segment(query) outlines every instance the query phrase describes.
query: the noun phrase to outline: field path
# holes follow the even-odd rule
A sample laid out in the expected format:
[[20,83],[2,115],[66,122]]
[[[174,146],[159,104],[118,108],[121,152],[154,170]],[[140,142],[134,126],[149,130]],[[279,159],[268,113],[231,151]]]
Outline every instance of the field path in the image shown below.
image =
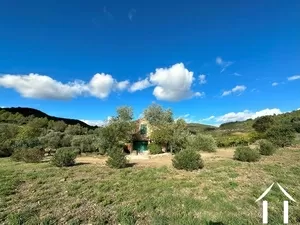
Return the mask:
[[[132,155],[128,156],[129,162],[133,164],[134,166],[149,167],[171,166],[172,164],[172,160],[173,156],[168,153],[164,153],[166,154],[145,156],[142,155],[138,156]],[[201,155],[203,159],[210,160],[232,159],[233,158],[234,150],[233,148],[220,148],[214,153],[202,152]],[[107,157],[101,156],[81,156],[76,158],[76,163],[96,164],[100,164],[104,165],[107,159]]]

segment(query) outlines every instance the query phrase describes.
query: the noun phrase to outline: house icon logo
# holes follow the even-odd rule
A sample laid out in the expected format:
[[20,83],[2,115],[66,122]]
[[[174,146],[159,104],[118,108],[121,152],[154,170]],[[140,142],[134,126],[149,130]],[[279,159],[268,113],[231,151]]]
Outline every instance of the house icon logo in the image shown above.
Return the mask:
[[[263,199],[262,205],[263,225],[264,224],[268,224],[268,201],[264,200]],[[288,220],[289,214],[288,216],[289,210],[289,203],[288,201],[284,201],[283,204],[284,207],[283,212],[283,220],[284,224],[288,224]],[[291,195],[289,195],[285,189],[278,183],[276,183],[277,185],[280,189],[283,194],[290,200],[294,202],[296,202]],[[261,200],[268,194],[274,185],[274,182],[271,186],[266,189],[266,191],[254,202],[257,202]]]

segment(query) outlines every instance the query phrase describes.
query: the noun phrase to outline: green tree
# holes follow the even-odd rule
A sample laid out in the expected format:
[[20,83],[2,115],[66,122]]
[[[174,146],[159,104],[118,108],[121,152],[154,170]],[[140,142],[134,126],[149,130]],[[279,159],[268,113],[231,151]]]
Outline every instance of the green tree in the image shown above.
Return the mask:
[[36,129],[38,129],[47,128],[48,126],[48,119],[46,118],[34,118],[34,119],[28,122],[27,125]]
[[173,114],[171,110],[171,109],[164,110],[160,105],[156,104],[151,104],[145,111],[144,109],[144,113],[143,113],[146,120],[152,125],[159,125],[163,123],[171,123],[174,121],[173,118]]
[[157,144],[164,147],[167,147],[170,142],[171,142],[173,130],[172,129],[172,124],[163,123],[158,126],[154,127],[151,133],[150,138],[152,140]]
[[55,130],[53,131],[64,132],[67,127],[67,124],[63,121],[56,121],[50,120],[48,124],[48,128],[51,129]]
[[116,119],[120,121],[129,121],[133,120],[133,111],[132,107],[126,106],[122,106],[117,108],[117,117]]
[[14,138],[15,138],[18,133],[19,127],[15,125],[7,124],[0,124],[0,157],[7,157],[11,155],[13,151]]
[[101,139],[100,146],[101,144],[101,149],[107,152],[111,151],[117,147],[123,146],[126,143],[130,142],[135,129],[135,124],[130,118],[132,114],[133,116],[132,109],[133,108],[127,107],[122,107],[122,110],[117,110],[117,116],[109,120],[106,126],[105,126],[98,131],[100,131],[99,138]]
[[252,127],[256,130],[255,131],[262,133],[267,131],[269,128],[273,126],[275,122],[272,116],[264,116],[257,118],[254,122]]
[[124,153],[121,148],[116,147],[109,152],[109,156],[106,162],[109,167],[114,168],[121,169],[119,168],[124,168],[126,167],[128,162]]
[[198,151],[215,152],[217,148],[217,146],[216,142],[212,136],[210,135],[206,135],[199,133],[197,135],[191,136],[189,138],[189,144],[187,145],[193,149]]
[[63,133],[59,132],[57,132],[51,131],[51,132],[47,134],[44,136],[40,137],[40,140],[44,147],[47,148],[51,148],[56,149],[60,147],[61,147],[61,140],[63,136]]
[[65,130],[66,135],[67,134],[74,135],[82,135],[84,133],[82,127],[78,124],[74,125],[68,125]]
[[92,143],[94,142],[94,136],[92,135],[82,135],[80,136],[74,136],[71,142],[71,147],[72,145],[73,149],[77,150],[79,153],[80,154],[84,152],[95,152],[96,150],[96,149]]
[[295,117],[291,119],[292,126],[298,134],[299,132],[300,134],[300,117]]
[[64,134],[62,138],[61,139],[61,146],[64,147],[70,147],[71,146],[72,136],[67,134]]
[[172,124],[171,129],[172,132],[170,140],[170,148],[171,152],[176,152],[181,151],[181,150],[186,148],[188,142],[188,138],[189,134],[185,120],[181,119],[178,119]]
[[287,125],[279,125],[272,127],[269,129],[267,131],[265,135],[267,139],[277,146],[279,147],[283,147],[290,146],[293,142],[296,136],[295,133],[295,131],[291,126]]

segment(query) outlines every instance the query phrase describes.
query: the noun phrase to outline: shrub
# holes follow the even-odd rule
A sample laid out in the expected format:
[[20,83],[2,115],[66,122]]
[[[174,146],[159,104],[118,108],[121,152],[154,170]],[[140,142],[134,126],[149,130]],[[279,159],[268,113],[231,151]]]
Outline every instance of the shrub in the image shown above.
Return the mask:
[[23,161],[27,163],[37,163],[42,161],[44,157],[45,151],[37,148],[30,148],[28,149],[21,149],[14,151],[14,153],[12,155],[12,159],[15,161]]
[[249,142],[250,143],[254,143],[259,140],[264,138],[264,134],[257,132],[251,132],[248,134]]
[[148,145],[148,147],[150,154],[158,154],[162,153],[162,149],[159,145],[152,143]]
[[254,162],[259,160],[261,156],[260,155],[259,150],[256,148],[253,149],[249,147],[243,146],[245,147],[237,147],[234,153],[234,159],[241,161],[248,162]]
[[233,147],[242,146],[246,146],[251,142],[250,139],[252,137],[246,136],[242,136],[228,135],[224,136],[226,135],[217,138],[217,146],[220,147]]
[[95,138],[94,137],[93,135],[82,135],[78,136],[74,136],[71,142],[71,146],[75,149],[79,151],[80,153],[95,152],[97,150],[92,143],[93,143]]
[[256,130],[255,131],[259,132],[260,133],[266,132],[268,128],[269,129],[274,123],[274,119],[270,116],[264,116],[257,118],[254,122],[252,127]]
[[173,161],[172,159],[173,166],[177,169],[181,169],[189,171],[201,169],[204,167],[203,161],[200,154],[194,150],[190,149],[185,149],[175,154]]
[[275,153],[276,149],[276,148],[270,141],[266,140],[260,140],[259,143],[259,150],[261,155],[268,155],[266,156],[273,155]]
[[8,157],[12,155],[13,151],[13,141],[11,140],[4,140],[0,145],[0,157]]
[[77,155],[77,153],[71,148],[65,147],[57,150],[52,159],[52,163],[56,166],[60,167],[64,167],[73,166],[75,163],[75,159]]
[[282,125],[278,125],[278,126],[271,127],[266,133],[266,139],[267,139],[277,146],[279,147],[283,147],[290,146],[295,138],[295,132],[293,128],[289,126]]
[[199,134],[201,133],[198,134],[189,138],[189,142],[188,146],[192,149],[194,149],[198,151],[215,152],[217,148],[217,145],[215,139],[210,135]]
[[13,151],[11,150],[13,149],[7,148],[0,148],[0,158],[3,157],[7,157],[11,156]]
[[120,148],[116,148],[114,149],[109,151],[109,157],[107,161],[106,162],[109,167],[114,168],[124,168],[126,167],[128,162],[127,161],[126,156],[122,149]]

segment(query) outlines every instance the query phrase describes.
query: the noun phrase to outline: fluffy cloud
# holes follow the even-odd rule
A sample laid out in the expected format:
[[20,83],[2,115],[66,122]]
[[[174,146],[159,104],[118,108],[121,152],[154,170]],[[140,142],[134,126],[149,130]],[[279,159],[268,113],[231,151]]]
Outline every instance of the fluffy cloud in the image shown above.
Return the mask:
[[47,99],[57,99],[61,100],[68,99],[83,95],[89,95],[103,99],[109,95],[113,89],[122,90],[124,89],[124,87],[129,85],[128,81],[117,82],[111,75],[102,73],[95,74],[92,78],[89,83],[79,80],[73,82],[63,83],[52,78],[48,76],[31,73],[28,75],[13,75],[7,74],[0,77],[0,87],[10,88],[14,89],[24,97],[26,98]]
[[80,120],[83,122],[91,126],[102,126],[106,124],[106,121],[100,120]]
[[207,82],[206,79],[206,75],[202,74],[200,76],[199,74],[199,78],[198,76],[200,84],[205,84]]
[[201,97],[205,96],[205,93],[203,92],[195,92],[193,96],[196,97]]
[[259,117],[269,115],[280,114],[282,113],[279,108],[278,110],[277,108],[271,109],[268,108],[260,111],[254,112],[247,110],[242,111],[244,112],[240,112],[234,113],[236,112],[231,112],[221,116],[217,117],[216,118],[216,122],[226,123],[227,122],[243,121],[249,119],[254,119]]
[[194,79],[193,72],[187,70],[182,62],[174,65],[169,68],[162,68],[156,69],[155,73],[150,73],[150,80],[152,84],[156,86],[154,89],[153,93],[156,98],[160,100],[173,101],[177,101],[201,95],[200,92],[195,93],[191,90],[191,86]]
[[288,81],[292,81],[300,79],[300,75],[293,75],[295,76],[288,77]]
[[32,73],[28,75],[12,75],[8,74],[0,77],[0,86],[7,88],[13,88],[24,97],[29,98],[34,98],[55,99],[69,99],[82,94],[86,92],[88,88],[82,81],[76,81],[64,84],[51,78],[51,77],[46,76]]
[[91,126],[104,126],[113,118],[109,116],[106,120],[80,120],[83,122]]
[[[130,92],[134,92],[136,91],[145,89],[149,87],[154,86],[153,94],[156,98],[160,100],[171,101],[177,101],[189,98],[202,96],[205,94],[202,92],[194,92],[191,90],[191,86],[194,80],[194,73],[186,69],[183,63],[179,63],[167,68],[158,68],[146,78],[133,83],[129,89]],[[205,75],[199,75],[200,82],[205,82]]]
[[91,95],[102,99],[106,98],[110,93],[112,90],[114,84],[114,80],[112,76],[108,74],[102,74],[104,73],[98,74],[95,74],[93,78],[91,80],[89,84],[89,88]]
[[115,84],[116,90],[123,91],[129,87],[130,86],[130,82],[127,80],[119,82],[117,82]]
[[275,86],[280,85],[276,82],[274,82],[273,81],[272,86]]
[[130,88],[129,89],[130,92],[133,92],[142,90],[147,88],[153,85],[150,83],[148,78],[143,79],[145,80],[140,80],[132,84]]
[[222,94],[222,96],[227,96],[233,93],[240,93],[246,90],[247,87],[243,85],[237,85],[237,86],[233,88],[230,90],[224,91]]
[[228,61],[224,61],[221,57],[217,57],[216,60],[216,64],[220,66],[222,68],[220,72],[221,73],[225,71],[227,67],[231,66],[234,62]]

